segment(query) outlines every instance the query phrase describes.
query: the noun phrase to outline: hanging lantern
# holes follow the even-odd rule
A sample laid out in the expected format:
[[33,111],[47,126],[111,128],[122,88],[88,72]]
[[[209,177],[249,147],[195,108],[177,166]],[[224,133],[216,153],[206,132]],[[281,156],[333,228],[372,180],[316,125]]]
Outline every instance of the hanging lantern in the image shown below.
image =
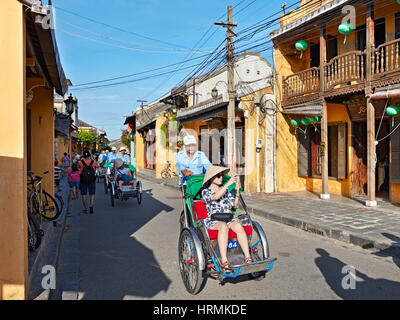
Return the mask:
[[312,122],[315,123],[319,123],[321,120],[321,116],[312,116]]
[[397,0],[397,4],[400,4],[400,0]]
[[350,34],[354,29],[353,25],[349,22],[344,22],[340,24],[338,28],[339,33],[343,34],[345,35],[344,42],[343,42],[345,45],[346,41],[347,34]]
[[298,119],[292,119],[291,121],[291,125],[295,127],[298,127],[300,124],[300,120]]
[[296,42],[295,47],[297,50],[301,51],[300,59],[301,58],[302,58],[303,51],[306,51],[308,47],[308,43],[307,42],[303,40],[300,40]]
[[393,105],[391,105],[386,108],[386,113],[390,116],[394,116],[398,115],[400,111],[398,106]]
[[311,119],[308,117],[304,117],[301,121],[302,124],[306,126],[311,124]]

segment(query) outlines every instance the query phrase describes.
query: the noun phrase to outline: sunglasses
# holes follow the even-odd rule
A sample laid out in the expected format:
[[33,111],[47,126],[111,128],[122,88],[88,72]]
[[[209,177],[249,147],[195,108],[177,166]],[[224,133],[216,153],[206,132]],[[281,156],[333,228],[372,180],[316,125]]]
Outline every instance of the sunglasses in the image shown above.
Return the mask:
[[222,173],[220,173],[215,176],[216,178],[220,178],[224,176],[224,174]]

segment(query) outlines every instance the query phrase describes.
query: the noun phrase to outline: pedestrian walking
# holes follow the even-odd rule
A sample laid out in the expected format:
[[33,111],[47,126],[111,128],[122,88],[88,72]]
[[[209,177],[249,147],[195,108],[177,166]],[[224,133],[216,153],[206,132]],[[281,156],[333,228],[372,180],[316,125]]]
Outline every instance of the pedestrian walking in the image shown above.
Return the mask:
[[73,198],[71,199],[77,199],[78,197],[78,191],[80,188],[80,171],[77,163],[73,163],[71,168],[68,173],[68,181],[70,188],[72,192]]
[[90,203],[89,208],[92,215],[94,212],[93,205],[94,207],[94,202],[96,187],[96,180],[95,169],[99,167],[99,166],[95,160],[91,158],[91,154],[89,150],[85,150],[82,155],[83,159],[81,159],[78,163],[79,168],[80,172],[80,186],[82,198],[82,202],[84,207],[84,212],[87,212],[87,195],[89,192]]
[[63,169],[59,167],[58,166],[58,160],[56,159],[54,163],[54,177],[55,185],[58,193],[59,192],[61,191],[60,185],[60,181],[62,177]]
[[67,153],[65,152],[63,157],[62,160],[64,171],[65,175],[67,174],[70,166],[70,159]]

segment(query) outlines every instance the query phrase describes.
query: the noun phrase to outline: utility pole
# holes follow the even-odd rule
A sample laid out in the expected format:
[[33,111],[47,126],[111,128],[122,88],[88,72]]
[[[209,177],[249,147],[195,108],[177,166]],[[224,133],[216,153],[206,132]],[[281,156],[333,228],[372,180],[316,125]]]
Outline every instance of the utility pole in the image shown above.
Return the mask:
[[220,22],[215,22],[215,25],[219,25],[227,28],[227,51],[226,55],[227,59],[227,81],[229,100],[227,111],[227,120],[228,132],[227,137],[228,143],[227,162],[230,166],[232,173],[236,173],[235,131],[235,102],[236,92],[234,86],[234,45],[233,36],[237,36],[233,31],[233,27],[237,27],[237,24],[233,24],[232,11],[232,6],[228,4],[228,23]]
[[144,105],[142,105],[148,101],[146,100],[138,100],[136,101],[141,103],[141,120],[143,123],[144,119],[143,110]]

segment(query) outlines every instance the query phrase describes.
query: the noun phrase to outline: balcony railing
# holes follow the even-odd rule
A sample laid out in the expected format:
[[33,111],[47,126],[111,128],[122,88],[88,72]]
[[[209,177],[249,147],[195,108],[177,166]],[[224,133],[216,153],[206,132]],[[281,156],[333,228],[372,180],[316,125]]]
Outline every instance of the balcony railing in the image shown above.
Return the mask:
[[[338,94],[346,94],[347,91],[351,93],[350,86],[354,89],[360,90],[360,86],[365,84],[367,68],[366,51],[352,51],[333,58],[324,65],[324,94],[331,96],[338,92]],[[374,49],[371,56],[371,84],[373,87],[385,85],[389,83],[400,83],[400,38],[383,44]],[[288,76],[283,79],[283,96],[284,104],[297,102],[315,98],[309,94],[315,94],[320,92],[320,68],[314,67]]]
[[334,88],[338,85],[344,85],[351,84],[355,82],[359,83],[365,80],[365,54],[360,51],[353,51],[348,53],[338,56],[330,60],[330,62],[326,64],[325,69],[325,89],[330,90]]
[[372,57],[372,66],[373,74],[374,78],[378,78],[400,71],[400,39],[398,39],[381,45],[376,48],[373,56]]
[[310,69],[309,69],[296,73],[284,78],[283,83],[283,92],[285,98],[288,99],[301,95],[315,93],[319,92],[320,88],[320,69],[315,67]]

